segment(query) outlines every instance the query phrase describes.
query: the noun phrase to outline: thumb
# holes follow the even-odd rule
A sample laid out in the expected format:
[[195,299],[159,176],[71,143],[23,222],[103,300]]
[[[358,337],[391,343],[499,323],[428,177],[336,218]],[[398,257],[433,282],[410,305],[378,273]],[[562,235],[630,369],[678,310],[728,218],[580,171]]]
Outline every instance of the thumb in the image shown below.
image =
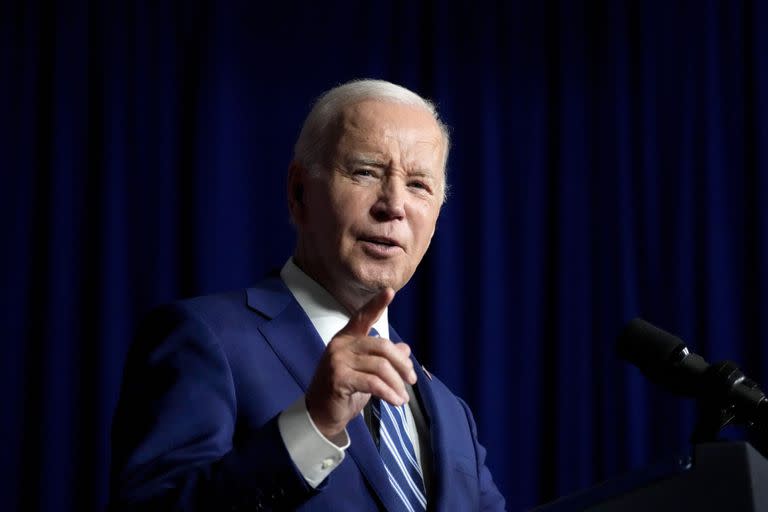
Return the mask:
[[392,301],[396,292],[391,288],[387,287],[379,292],[364,305],[353,315],[348,323],[338,334],[342,334],[358,336],[367,336],[371,328]]

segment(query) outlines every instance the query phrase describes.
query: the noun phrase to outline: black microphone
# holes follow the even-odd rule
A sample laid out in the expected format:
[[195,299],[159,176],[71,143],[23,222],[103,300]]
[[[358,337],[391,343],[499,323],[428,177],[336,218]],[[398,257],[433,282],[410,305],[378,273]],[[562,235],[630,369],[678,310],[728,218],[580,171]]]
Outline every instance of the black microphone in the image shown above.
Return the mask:
[[682,340],[665,331],[658,328],[640,318],[635,318],[626,325],[618,337],[617,350],[619,357],[635,365],[653,382],[676,394],[695,398],[699,396],[702,390],[704,374],[709,366],[699,355],[690,352]]
[[741,422],[755,424],[768,428],[768,399],[753,381],[747,379],[733,362],[727,361],[711,365],[700,356],[689,351],[681,339],[639,318],[635,318],[624,327],[617,340],[617,352],[619,357],[635,365],[653,382],[674,393],[684,396],[699,399],[725,409],[732,409]]

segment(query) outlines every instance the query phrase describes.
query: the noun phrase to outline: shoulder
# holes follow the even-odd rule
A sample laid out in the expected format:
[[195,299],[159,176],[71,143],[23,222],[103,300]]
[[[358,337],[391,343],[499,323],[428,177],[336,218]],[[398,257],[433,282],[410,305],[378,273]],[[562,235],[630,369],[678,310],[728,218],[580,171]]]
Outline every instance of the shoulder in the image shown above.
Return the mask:
[[155,307],[141,317],[134,335],[133,349],[150,349],[162,341],[169,341],[175,339],[182,344],[195,340],[226,341],[233,338],[242,339],[243,333],[252,333],[271,318],[274,311],[285,307],[290,301],[292,297],[279,278],[266,278],[252,287],[183,299]]
[[155,307],[145,317],[151,323],[158,319],[196,319],[212,326],[231,323],[242,316],[251,316],[255,314],[265,317],[272,317],[275,309],[284,307],[291,298],[290,293],[279,277],[269,277],[251,287],[182,299]]
[[438,377],[430,373],[427,369],[422,366],[422,370],[427,377],[429,382],[429,386],[436,400],[442,407],[451,412],[454,416],[459,418],[467,415],[468,408],[465,402],[458,396]]
[[205,331],[214,328],[223,322],[227,322],[227,317],[241,315],[245,309],[246,299],[246,290],[238,290],[224,293],[220,293],[184,299],[155,307],[143,316],[139,324],[138,334],[141,338],[152,332],[152,337],[163,337],[181,328]]

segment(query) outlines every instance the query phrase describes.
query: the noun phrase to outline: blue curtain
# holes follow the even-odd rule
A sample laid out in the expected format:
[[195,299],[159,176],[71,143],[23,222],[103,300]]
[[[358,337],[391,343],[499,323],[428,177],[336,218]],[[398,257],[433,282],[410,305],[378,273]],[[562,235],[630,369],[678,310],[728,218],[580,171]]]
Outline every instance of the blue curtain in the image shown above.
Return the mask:
[[327,88],[355,77],[378,77],[400,83],[435,100],[452,131],[454,147],[449,164],[450,193],[432,247],[412,282],[397,296],[391,317],[424,364],[473,407],[491,468],[511,510],[520,510],[684,451],[696,418],[693,405],[659,391],[614,355],[614,339],[625,321],[639,315],[677,334],[710,361],[733,359],[754,379],[768,385],[768,333],[761,317],[768,309],[768,4],[757,1],[623,1],[395,2],[67,1],[9,0],[0,4],[0,218],[3,224],[0,269],[2,306],[0,510],[97,511],[106,501],[110,425],[125,356],[136,322],[151,306],[178,298],[247,286],[286,260],[294,242],[283,191],[292,145],[313,98]]

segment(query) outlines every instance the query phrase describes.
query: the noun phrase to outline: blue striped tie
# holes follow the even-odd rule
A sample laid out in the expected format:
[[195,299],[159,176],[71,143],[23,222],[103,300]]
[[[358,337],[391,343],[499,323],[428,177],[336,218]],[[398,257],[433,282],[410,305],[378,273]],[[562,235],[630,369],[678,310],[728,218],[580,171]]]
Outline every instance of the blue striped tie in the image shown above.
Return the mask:
[[[375,396],[371,400],[373,414],[379,425],[379,434],[380,438],[379,451],[390,481],[396,493],[403,502],[404,510],[411,512],[422,511],[426,510],[426,501],[422,470],[416,458],[412,440],[406,426],[405,404],[399,407],[393,406]],[[372,328],[369,336],[378,336],[378,332]]]

